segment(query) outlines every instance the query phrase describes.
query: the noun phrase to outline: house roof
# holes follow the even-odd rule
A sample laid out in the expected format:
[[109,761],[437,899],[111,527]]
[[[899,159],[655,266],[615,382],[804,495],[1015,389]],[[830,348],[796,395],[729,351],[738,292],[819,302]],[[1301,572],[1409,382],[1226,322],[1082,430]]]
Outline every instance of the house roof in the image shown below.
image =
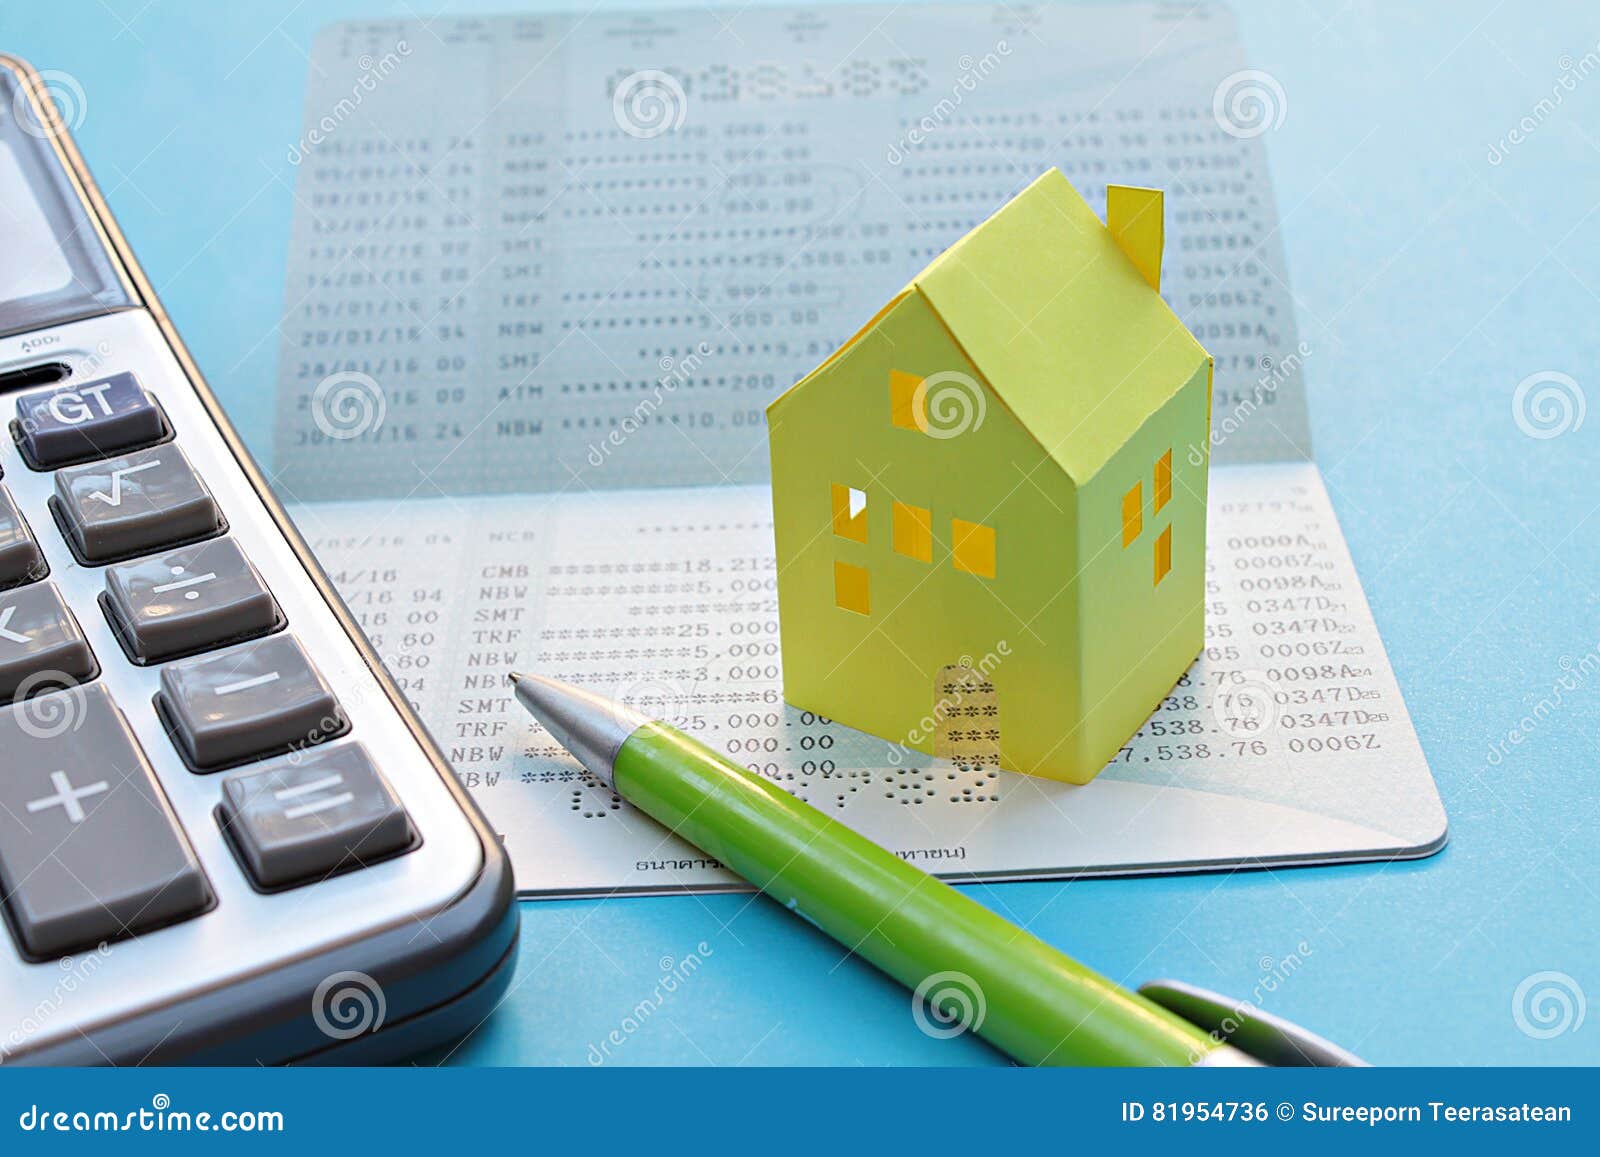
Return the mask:
[[1156,409],[1188,382],[1209,355],[1139,272],[1092,209],[1058,170],[1051,169],[933,262],[913,282],[998,397],[1077,484],[1086,483]]

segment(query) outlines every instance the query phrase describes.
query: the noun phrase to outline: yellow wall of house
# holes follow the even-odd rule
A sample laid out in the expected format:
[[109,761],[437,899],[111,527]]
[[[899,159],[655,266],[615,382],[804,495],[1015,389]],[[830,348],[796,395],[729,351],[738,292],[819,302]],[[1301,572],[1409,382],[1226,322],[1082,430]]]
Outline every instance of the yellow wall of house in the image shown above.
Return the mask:
[[[769,412],[785,689],[787,701],[907,747],[931,752],[934,731],[923,724],[934,708],[934,683],[940,667],[963,660],[984,665],[999,694],[1003,762],[1010,768],[1071,779],[1082,773],[1061,737],[1075,729],[1079,674],[1075,636],[1074,493],[1069,480],[986,386],[921,296],[914,292],[902,299],[850,348]],[[891,370],[929,379],[926,431],[895,426]],[[895,501],[928,510],[929,561],[894,551]],[[864,543],[854,519],[838,534],[832,490],[836,485],[865,492]],[[956,566],[956,521],[970,525],[964,533],[966,571]],[[837,606],[837,593],[858,606],[864,571],[867,614]],[[970,572],[985,569],[986,531],[993,531],[993,578]]]
[[[1158,719],[1166,708],[1158,705],[1170,691],[1186,695],[1187,688],[1173,688],[1204,645],[1205,552],[1210,366],[1203,363],[1190,381],[1144,424],[1080,492],[1079,524],[1082,581],[1079,588],[1085,703],[1078,758],[1083,766],[1098,766],[1118,757],[1119,750],[1155,710]],[[1170,500],[1158,511],[1155,500],[1157,462],[1171,452]],[[1137,485],[1140,492],[1138,533],[1124,546],[1126,495]],[[1159,542],[1164,531],[1170,533],[1170,571],[1156,583]],[[1204,736],[1167,737],[1174,742],[1200,742]]]

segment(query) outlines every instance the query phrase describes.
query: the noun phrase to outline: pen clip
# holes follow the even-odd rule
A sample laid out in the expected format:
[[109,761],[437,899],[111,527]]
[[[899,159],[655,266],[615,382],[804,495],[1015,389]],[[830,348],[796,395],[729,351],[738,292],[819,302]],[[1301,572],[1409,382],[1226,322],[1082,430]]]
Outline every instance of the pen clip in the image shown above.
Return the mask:
[[1265,1065],[1277,1067],[1366,1067],[1366,1062],[1314,1033],[1243,1001],[1235,1001],[1218,993],[1175,980],[1157,980],[1142,985],[1138,990],[1141,995]]

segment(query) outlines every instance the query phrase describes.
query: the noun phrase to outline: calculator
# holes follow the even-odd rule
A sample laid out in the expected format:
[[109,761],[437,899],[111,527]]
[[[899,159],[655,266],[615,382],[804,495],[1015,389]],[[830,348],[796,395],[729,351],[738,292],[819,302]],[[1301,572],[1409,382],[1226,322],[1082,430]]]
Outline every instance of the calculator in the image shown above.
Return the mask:
[[0,1063],[248,1063],[376,1061],[414,1053],[472,1030],[494,1010],[510,978],[519,932],[511,872],[499,840],[460,785],[283,512],[202,378],[114,223],[39,75],[21,61],[0,56],[0,413],[9,429],[0,439],[0,951]]

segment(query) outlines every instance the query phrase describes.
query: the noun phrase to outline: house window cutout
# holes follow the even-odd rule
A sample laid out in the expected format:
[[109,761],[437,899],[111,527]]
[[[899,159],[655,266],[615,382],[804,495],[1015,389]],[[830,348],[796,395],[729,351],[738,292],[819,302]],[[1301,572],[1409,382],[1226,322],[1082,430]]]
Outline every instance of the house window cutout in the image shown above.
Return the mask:
[[1172,478],[1172,452],[1170,448],[1155,464],[1154,479],[1153,512],[1160,512],[1170,499]]
[[865,491],[839,484],[831,484],[832,527],[835,535],[863,544],[867,542],[867,524],[866,515],[867,497]]
[[1161,533],[1155,542],[1154,551],[1154,585],[1159,585],[1171,569],[1171,549],[1172,529],[1169,524]]
[[893,501],[892,506],[892,538],[893,548],[896,553],[926,563],[931,562],[932,554],[931,525],[931,513],[928,509]]
[[896,370],[890,370],[891,421],[895,427],[920,432],[924,432],[924,426],[920,419],[917,403],[917,393],[923,379],[915,375]]
[[1142,529],[1142,483],[1136,483],[1124,496],[1122,503],[1122,545],[1124,549],[1137,539]]
[[962,769],[998,768],[1000,763],[1000,724],[998,698],[994,684],[984,673],[967,664],[952,664],[941,668],[935,678],[932,717],[936,722],[934,752],[937,758],[950,760]]
[[867,569],[837,560],[834,565],[835,597],[839,608],[863,615],[870,615],[869,575]]
[[995,531],[989,526],[952,518],[953,565],[958,569],[981,577],[993,579],[996,572],[996,548]]

